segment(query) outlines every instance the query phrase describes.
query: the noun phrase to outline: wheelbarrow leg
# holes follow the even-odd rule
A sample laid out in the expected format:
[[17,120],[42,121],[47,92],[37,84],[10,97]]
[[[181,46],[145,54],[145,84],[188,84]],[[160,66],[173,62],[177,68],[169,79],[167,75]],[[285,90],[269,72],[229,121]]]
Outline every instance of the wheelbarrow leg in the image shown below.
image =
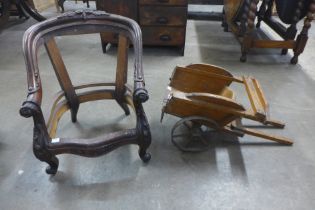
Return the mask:
[[293,141],[290,139],[285,137],[274,135],[267,134],[263,132],[256,130],[243,127],[235,127],[234,129],[244,132],[246,134],[247,134],[258,137],[273,141],[280,143],[280,144],[291,145],[293,144]]

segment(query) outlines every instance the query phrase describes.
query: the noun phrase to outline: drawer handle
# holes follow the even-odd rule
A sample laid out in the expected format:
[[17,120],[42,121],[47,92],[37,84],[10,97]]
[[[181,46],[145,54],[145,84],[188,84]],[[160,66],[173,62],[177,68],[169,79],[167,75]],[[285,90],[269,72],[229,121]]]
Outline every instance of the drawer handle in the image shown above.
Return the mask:
[[158,17],[157,19],[156,17],[156,22],[160,24],[167,24],[169,22],[168,18],[164,17]]
[[168,35],[161,35],[160,38],[161,41],[171,41],[172,40],[170,36]]
[[158,2],[163,3],[168,3],[170,1],[168,0],[158,0]]

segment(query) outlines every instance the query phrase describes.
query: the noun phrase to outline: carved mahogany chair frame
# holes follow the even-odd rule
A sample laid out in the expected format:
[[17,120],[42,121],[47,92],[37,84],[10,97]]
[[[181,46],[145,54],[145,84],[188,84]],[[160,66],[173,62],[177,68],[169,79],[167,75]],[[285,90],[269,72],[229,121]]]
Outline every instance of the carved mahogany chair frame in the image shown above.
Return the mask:
[[[247,58],[247,54],[251,48],[278,48],[282,49],[282,54],[284,55],[288,53],[288,49],[293,49],[294,55],[291,60],[291,64],[297,64],[299,55],[304,51],[308,38],[308,32],[315,13],[315,0],[310,0],[310,4],[304,20],[304,25],[298,36],[296,38],[297,30],[296,25],[300,19],[299,16],[300,16],[305,5],[303,0],[298,0],[298,6],[295,11],[295,14],[292,14],[293,20],[291,24],[287,27],[283,24],[272,17],[272,11],[274,0],[263,0],[259,9],[258,7],[259,0],[243,0],[244,4],[244,7],[238,16],[240,19],[240,24],[236,24],[236,20],[229,23],[224,17],[222,25],[227,32],[229,26],[241,44],[241,50],[242,54],[240,60],[242,62],[246,62]],[[279,35],[284,40],[267,40],[255,38],[254,30],[256,16],[258,20],[256,27],[259,28],[262,20]]]
[[[88,157],[96,157],[107,153],[121,146],[128,144],[135,144],[139,146],[139,156],[145,162],[150,161],[150,154],[146,152],[151,142],[151,137],[149,125],[144,111],[142,105],[148,98],[148,93],[145,87],[142,65],[142,39],[141,30],[137,23],[131,19],[116,15],[109,14],[101,11],[79,11],[75,12],[69,12],[62,15],[34,25],[25,32],[23,40],[23,50],[25,58],[27,72],[28,88],[27,98],[20,110],[20,114],[26,118],[33,117],[34,123],[33,146],[33,152],[38,159],[49,164],[46,170],[47,174],[56,174],[59,162],[56,155],[64,153],[73,154]],[[116,81],[111,83],[102,83],[86,84],[78,86],[73,86],[55,41],[56,36],[106,32],[109,31],[119,34],[119,40],[117,64]],[[117,101],[124,111],[126,115],[130,115],[128,105],[136,112],[136,127],[132,129],[128,129],[107,134],[101,137],[91,139],[59,138],[55,138],[58,121],[67,110],[71,110],[71,117],[73,122],[77,122],[77,112],[81,103],[105,99],[112,99]],[[49,118],[46,124],[41,108],[42,98],[42,88],[39,71],[37,57],[38,48],[44,44],[50,58],[58,80],[62,90],[56,96],[51,109]],[[134,87],[132,88],[126,84],[127,80],[128,55],[129,41],[133,44],[134,54]],[[84,92],[76,93],[77,90],[90,89]]]

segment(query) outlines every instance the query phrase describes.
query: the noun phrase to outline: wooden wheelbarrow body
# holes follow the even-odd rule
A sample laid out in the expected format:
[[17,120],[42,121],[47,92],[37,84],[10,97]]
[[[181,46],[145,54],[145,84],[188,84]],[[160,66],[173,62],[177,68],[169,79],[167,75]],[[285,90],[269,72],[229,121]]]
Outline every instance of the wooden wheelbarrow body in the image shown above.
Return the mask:
[[[200,118],[199,123],[213,128],[240,136],[248,134],[289,145],[293,143],[290,139],[283,137],[271,135],[252,129],[247,128],[241,124],[241,119],[244,118],[259,122],[261,124],[279,128],[284,128],[285,125],[279,121],[271,120],[269,116],[269,106],[259,83],[255,78],[247,77],[235,77],[229,72],[219,67],[205,64],[194,64],[184,67],[176,67],[170,80],[167,96],[165,99],[162,114],[162,118],[164,113],[170,114],[182,118],[194,116]],[[251,109],[247,109],[241,104],[236,101],[234,92],[228,87],[234,82],[243,85],[247,94],[251,105]],[[212,121],[201,120],[203,119],[208,119]]]

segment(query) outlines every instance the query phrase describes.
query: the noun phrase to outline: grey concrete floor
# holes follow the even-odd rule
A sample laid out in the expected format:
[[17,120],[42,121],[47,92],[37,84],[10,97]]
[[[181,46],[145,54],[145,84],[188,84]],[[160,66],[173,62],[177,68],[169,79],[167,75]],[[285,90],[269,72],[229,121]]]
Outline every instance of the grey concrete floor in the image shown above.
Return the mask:
[[[301,55],[299,65],[289,65],[290,55],[280,57],[279,50],[252,50],[247,63],[239,63],[240,47],[232,34],[223,32],[219,22],[188,21],[185,56],[179,56],[178,51],[168,48],[145,48],[144,53],[144,68],[147,86],[151,99],[144,105],[152,131],[152,144],[149,150],[152,156],[151,162],[145,166],[139,159],[136,146],[126,146],[98,158],[86,158],[70,155],[59,155],[60,165],[57,175],[50,177],[44,171],[46,165],[35,158],[32,152],[32,120],[23,118],[18,113],[19,108],[26,96],[26,74],[21,45],[23,32],[36,21],[30,20],[13,25],[0,33],[0,92],[1,98],[0,111],[0,209],[278,209],[314,209],[315,203],[315,137],[314,56],[315,27],[311,30],[310,40],[304,54]],[[237,139],[226,135],[218,135],[212,139],[211,147],[208,151],[197,154],[180,153],[170,142],[170,132],[172,125],[179,119],[167,115],[163,123],[159,122],[161,106],[168,80],[175,65],[184,65],[201,62],[218,65],[226,68],[236,75],[251,75],[259,79],[271,106],[271,113],[274,118],[285,121],[287,125],[284,131],[266,129],[267,132],[281,134],[292,138],[295,142],[293,146],[284,146],[249,136]],[[94,81],[109,81],[113,79],[116,59],[116,49],[112,47],[106,55],[102,54],[99,36],[94,35],[57,38],[57,42],[60,48],[74,83]],[[133,126],[135,116],[125,117],[119,107],[112,102],[94,102],[81,105],[77,123],[72,124],[67,113],[62,119],[59,127],[58,136],[63,137],[69,136],[92,137],[111,131]],[[44,88],[44,100],[43,109],[47,110],[50,98],[59,88],[45,50],[41,50],[39,55],[41,76]],[[245,97],[241,89],[235,86],[239,101],[246,104]],[[129,65],[129,76],[132,76],[132,65]]]

